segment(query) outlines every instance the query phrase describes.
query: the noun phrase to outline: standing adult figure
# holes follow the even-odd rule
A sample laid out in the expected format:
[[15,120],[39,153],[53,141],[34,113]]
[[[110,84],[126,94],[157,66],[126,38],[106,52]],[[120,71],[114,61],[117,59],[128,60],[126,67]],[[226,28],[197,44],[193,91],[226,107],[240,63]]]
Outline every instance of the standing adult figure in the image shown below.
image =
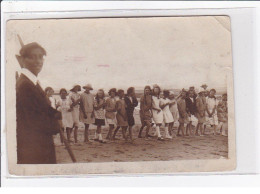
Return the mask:
[[45,49],[37,43],[33,42],[23,46],[20,51],[20,59],[23,64],[21,74],[16,83],[16,103],[17,125],[17,164],[52,164],[56,163],[55,147],[52,136],[58,133],[60,125],[58,121],[61,117],[60,113],[56,110],[52,108],[46,95],[39,83],[38,75],[41,71],[43,66],[44,58],[46,55]]

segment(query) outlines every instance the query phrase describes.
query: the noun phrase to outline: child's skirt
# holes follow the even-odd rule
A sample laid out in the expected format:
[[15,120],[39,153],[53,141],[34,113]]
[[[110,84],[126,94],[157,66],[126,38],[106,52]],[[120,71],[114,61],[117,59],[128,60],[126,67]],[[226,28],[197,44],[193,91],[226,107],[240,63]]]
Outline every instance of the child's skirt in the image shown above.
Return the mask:
[[121,115],[117,113],[116,116],[117,122],[117,126],[124,127],[128,126],[128,122],[129,121],[125,120],[124,119]]
[[105,124],[105,119],[95,119],[95,124],[94,122],[95,125],[104,126]]
[[178,110],[174,111],[171,111],[174,121],[174,122],[178,121]]
[[72,115],[73,121],[76,127],[79,127],[79,108],[75,107],[74,107],[71,113],[72,113]]
[[70,112],[65,111],[67,112],[63,111],[62,111],[62,127],[65,128],[72,128],[73,126],[73,122],[72,113]]
[[172,114],[169,110],[170,109],[166,110],[163,110],[163,119],[165,124],[166,122],[166,124],[174,122],[174,120]]
[[158,111],[154,110],[152,110],[153,119],[156,125],[157,124],[162,124],[163,122],[163,114],[162,109],[158,114]]

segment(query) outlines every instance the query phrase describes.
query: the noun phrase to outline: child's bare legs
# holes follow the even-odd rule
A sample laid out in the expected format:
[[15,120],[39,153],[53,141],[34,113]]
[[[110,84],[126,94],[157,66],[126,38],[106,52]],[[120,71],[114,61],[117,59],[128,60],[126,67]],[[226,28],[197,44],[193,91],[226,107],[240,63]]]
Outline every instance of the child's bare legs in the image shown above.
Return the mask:
[[177,136],[180,136],[181,124],[180,122],[177,132]]
[[189,122],[186,127],[186,136],[189,136],[190,130],[190,128],[191,122]]
[[103,142],[101,131],[102,127],[101,129],[101,125],[97,125],[97,134],[98,138],[97,136],[98,141]]
[[145,121],[146,125],[146,133],[145,138],[148,138],[149,136],[149,132],[151,125],[150,121]]
[[169,134],[172,135],[173,126],[174,122],[170,122],[172,123],[169,123],[168,130],[169,128]]
[[123,137],[127,142],[127,138],[126,133],[128,127],[127,126],[123,126],[125,127],[122,127],[122,133]]
[[89,130],[88,132],[89,128],[89,124],[86,124],[85,122],[85,127],[84,138],[84,142],[89,142]]
[[199,128],[201,133],[200,125],[201,127],[201,125],[202,124],[198,123],[196,128],[195,135],[198,136],[198,132]]
[[75,126],[74,131],[74,140],[76,144],[78,142],[77,137],[78,130],[78,126]]
[[117,133],[120,128],[120,126],[117,126],[114,132],[112,139],[115,140],[115,137]]
[[200,135],[204,135],[203,129],[204,131],[203,124],[203,123],[198,124],[201,125],[199,127],[200,131]]
[[63,137],[64,133],[64,128],[61,128],[61,132],[59,132],[63,134],[60,134],[60,140],[63,145],[64,141]]
[[142,138],[142,132],[145,126],[146,125],[142,125],[139,131],[138,138]]
[[185,128],[184,123],[181,123],[181,128],[182,136],[184,136],[184,130]]
[[206,128],[206,124],[204,124],[203,131],[202,130],[202,135],[205,135]]
[[213,135],[216,135],[216,125],[213,125]]
[[132,134],[132,126],[129,126],[129,133],[130,141],[133,141]]
[[67,138],[68,142],[70,142],[71,132],[72,129],[67,127],[66,130]]
[[114,127],[114,125],[113,124],[109,124],[109,131],[106,137],[106,139],[112,139],[112,135]]

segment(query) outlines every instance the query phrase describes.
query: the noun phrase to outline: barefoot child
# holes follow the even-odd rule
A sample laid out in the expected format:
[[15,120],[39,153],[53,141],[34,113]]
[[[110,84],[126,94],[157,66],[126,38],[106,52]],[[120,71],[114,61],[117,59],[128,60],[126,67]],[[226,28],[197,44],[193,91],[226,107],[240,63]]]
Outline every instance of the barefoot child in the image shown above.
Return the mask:
[[86,90],[81,94],[80,99],[80,110],[81,110],[80,114],[80,118],[81,122],[83,122],[85,126],[84,141],[86,143],[90,142],[89,141],[89,125],[94,123],[94,97],[90,92],[90,90],[93,90],[92,86],[89,84],[88,84],[85,86],[82,87]]
[[128,124],[129,128],[128,127],[129,133],[130,141],[133,141],[132,132],[132,128],[135,124],[134,115],[133,117],[135,107],[139,104],[138,103],[137,99],[135,95],[135,91],[134,87],[129,87],[127,91],[127,95],[125,96],[126,110],[128,120]]
[[199,135],[198,132],[200,129],[200,134],[202,137],[203,133],[203,125],[205,122],[205,118],[206,104],[204,100],[203,101],[205,91],[204,89],[200,89],[198,95],[198,97],[196,99],[196,105],[197,111],[196,115],[198,120],[198,122],[195,134],[197,136]]
[[105,116],[104,109],[106,105],[105,106],[105,101],[104,97],[105,97],[104,91],[103,89],[99,89],[96,95],[94,102],[94,108],[95,124],[97,127],[97,132],[96,130],[97,138],[95,138],[95,140],[100,142],[101,143],[105,143],[102,138],[102,132],[101,134],[102,126],[106,125],[105,124]]
[[112,140],[112,136],[113,130],[116,124],[116,118],[115,120],[116,114],[116,98],[115,98],[117,94],[116,89],[117,88],[113,88],[108,91],[109,96],[106,101],[106,105],[105,109],[106,111],[105,115],[107,123],[109,126],[109,131],[107,135],[106,139]]
[[79,115],[80,99],[80,94],[77,92],[81,91],[81,87],[82,86],[76,85],[70,90],[71,92],[69,94],[69,98],[71,99],[72,103],[72,115],[73,119],[74,133],[74,139],[75,143],[78,143],[77,136],[78,129],[79,125]]
[[178,111],[177,102],[175,98],[173,90],[172,92],[171,90],[169,95],[170,103],[170,111],[173,117],[173,122],[169,123],[169,131],[170,135],[174,135],[175,136],[173,133],[173,128],[174,124],[178,119]]
[[164,90],[163,93],[163,98],[161,99],[160,106],[161,110],[162,108],[164,122],[165,124],[165,138],[169,139],[173,139],[172,138],[169,134],[169,123],[173,123],[174,120],[173,119],[172,113],[170,111],[169,107],[171,103],[169,97],[169,90]]
[[[61,112],[62,116],[62,124],[63,130],[66,130],[67,138],[67,139],[70,144],[70,136],[73,125],[73,120],[71,110],[72,112],[71,104],[72,106],[72,101],[68,98],[67,97],[67,90],[63,88],[60,91],[60,95],[61,99],[58,100],[57,105],[57,110]],[[63,143],[62,137],[61,139],[62,143]]]
[[217,127],[217,128],[219,131],[221,135],[226,136],[227,136],[228,119],[228,113],[227,98],[227,94],[223,94],[222,96],[222,100],[218,103],[217,110],[217,114],[219,123]]
[[182,132],[182,136],[184,136],[184,131],[185,125],[189,123],[187,111],[186,102],[186,94],[187,94],[186,90],[182,89],[180,97],[177,102],[178,109],[179,113],[179,123],[180,123],[178,128],[177,135],[178,136],[180,136],[179,132],[181,131]]
[[138,137],[141,138],[142,138],[142,131],[145,126],[146,128],[146,133],[145,137],[147,140],[150,136],[149,133],[150,127],[151,129],[152,117],[152,112],[151,114],[152,106],[152,101],[151,90],[150,86],[145,86],[144,91],[144,95],[141,96],[140,103],[140,118],[142,125],[139,131],[139,133]]
[[164,139],[161,136],[160,129],[161,124],[162,126],[163,118],[163,113],[160,107],[160,100],[161,102],[160,94],[161,90],[159,86],[156,83],[153,87],[152,104],[152,111],[153,119],[155,123],[156,127],[156,132],[157,140],[161,141]]
[[118,91],[119,100],[116,103],[116,108],[117,112],[116,116],[117,122],[117,127],[114,132],[113,137],[113,141],[115,138],[116,134],[121,127],[122,129],[123,138],[127,141],[126,132],[128,125],[126,109],[126,104],[124,98],[124,91],[120,89]]

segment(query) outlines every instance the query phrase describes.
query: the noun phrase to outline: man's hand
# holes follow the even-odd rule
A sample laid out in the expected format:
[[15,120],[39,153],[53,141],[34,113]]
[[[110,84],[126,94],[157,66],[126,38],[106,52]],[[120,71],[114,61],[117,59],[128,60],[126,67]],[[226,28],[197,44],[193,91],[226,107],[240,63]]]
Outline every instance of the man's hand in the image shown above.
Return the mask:
[[84,115],[84,119],[87,119],[87,116],[85,112]]

